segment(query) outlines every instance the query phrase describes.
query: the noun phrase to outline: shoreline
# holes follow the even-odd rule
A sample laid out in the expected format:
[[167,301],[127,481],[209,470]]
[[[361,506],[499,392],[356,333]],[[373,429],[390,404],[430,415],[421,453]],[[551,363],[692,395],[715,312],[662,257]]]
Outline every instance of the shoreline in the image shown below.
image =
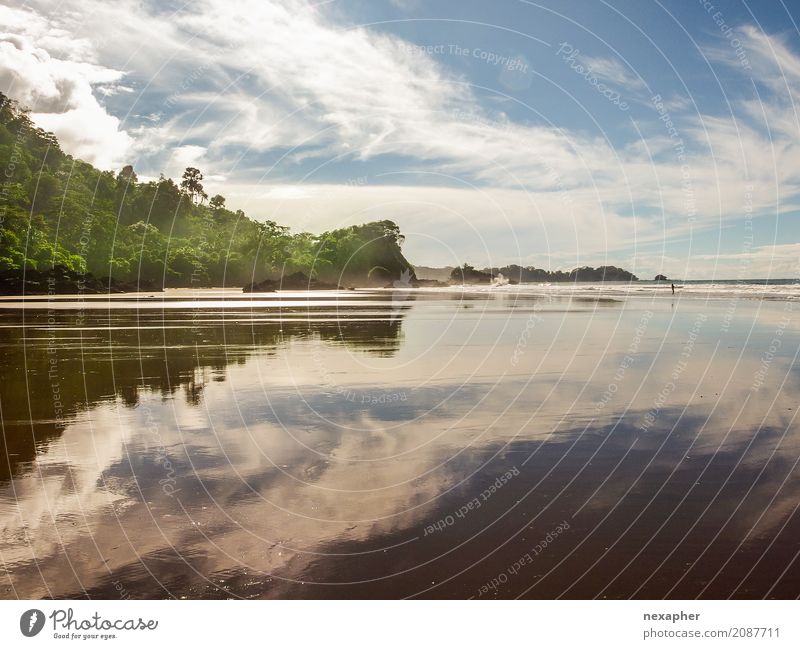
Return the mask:
[[269,301],[289,297],[310,299],[328,296],[338,299],[367,293],[395,295],[429,295],[457,293],[523,297],[549,299],[581,299],[619,301],[629,298],[687,300],[685,299],[768,301],[800,301],[800,284],[780,283],[775,284],[703,282],[699,281],[681,286],[674,295],[669,292],[670,285],[663,286],[653,282],[609,282],[603,283],[581,282],[513,284],[501,286],[478,284],[435,286],[382,287],[366,286],[331,288],[302,288],[280,289],[262,292],[243,292],[241,287],[169,287],[159,291],[149,290],[88,293],[73,292],[69,293],[0,294],[0,304],[67,302],[71,300],[89,303],[109,302],[129,300],[139,303],[190,300],[237,302]]

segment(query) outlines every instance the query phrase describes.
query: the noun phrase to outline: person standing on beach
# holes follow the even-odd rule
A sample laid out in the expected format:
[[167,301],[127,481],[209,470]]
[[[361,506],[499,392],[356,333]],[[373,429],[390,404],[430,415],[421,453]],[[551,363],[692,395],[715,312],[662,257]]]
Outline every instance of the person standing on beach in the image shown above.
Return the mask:
[[671,285],[672,294],[674,295],[675,293],[675,286],[673,282]]

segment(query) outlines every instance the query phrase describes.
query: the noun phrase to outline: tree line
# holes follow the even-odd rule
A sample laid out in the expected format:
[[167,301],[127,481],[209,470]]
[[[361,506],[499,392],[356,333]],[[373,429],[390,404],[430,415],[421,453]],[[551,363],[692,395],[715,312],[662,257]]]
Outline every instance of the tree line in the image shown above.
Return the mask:
[[627,270],[614,266],[601,266],[596,268],[585,266],[566,271],[559,270],[551,271],[530,266],[524,267],[514,264],[502,267],[488,268],[480,270],[466,263],[462,266],[451,269],[450,280],[457,283],[488,283],[500,275],[512,282],[520,283],[563,282],[610,282],[614,281],[623,282],[637,281],[638,277]]
[[36,127],[19,103],[0,93],[0,168],[2,172],[0,195],[0,272],[62,268],[69,271],[133,282],[146,281],[159,286],[240,286],[256,280],[298,272],[329,281],[378,283],[397,277],[411,266],[401,252],[403,238],[396,223],[385,220],[314,234],[306,232],[292,233],[289,227],[272,221],[251,219],[241,210],[229,210],[224,196],[217,194],[208,199],[201,170],[189,166],[178,183],[162,174],[157,180],[140,182],[131,164],[116,172],[102,171],[63,152],[55,135]]

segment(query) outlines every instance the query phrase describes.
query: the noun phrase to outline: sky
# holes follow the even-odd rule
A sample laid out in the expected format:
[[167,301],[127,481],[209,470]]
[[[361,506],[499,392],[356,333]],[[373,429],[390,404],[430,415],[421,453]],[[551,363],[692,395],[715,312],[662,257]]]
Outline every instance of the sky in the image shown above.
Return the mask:
[[572,0],[568,1],[487,0],[192,0],[80,0],[12,2],[0,6],[0,90],[30,108],[34,122],[58,135],[65,152],[108,170],[132,164],[141,179],[180,175],[187,165],[202,169],[207,193],[223,193],[230,208],[312,233],[377,219],[393,219],[407,236],[404,251],[413,264],[497,266],[513,263],[551,269],[607,264],[625,267],[645,279],[661,273],[678,278],[800,277],[800,69],[799,3],[708,0]]

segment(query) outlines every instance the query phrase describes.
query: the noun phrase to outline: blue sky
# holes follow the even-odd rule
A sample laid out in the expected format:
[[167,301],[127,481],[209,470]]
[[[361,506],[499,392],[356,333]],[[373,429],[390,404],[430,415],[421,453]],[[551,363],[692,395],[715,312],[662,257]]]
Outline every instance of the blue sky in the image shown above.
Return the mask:
[[791,4],[709,0],[671,2],[574,0],[566,2],[392,0],[388,1],[208,0],[189,2],[64,0],[58,3],[33,1],[0,8],[0,89],[29,106],[37,123],[57,133],[69,153],[111,170],[132,162],[141,177],[178,176],[188,164],[203,169],[208,190],[226,195],[229,206],[311,232],[378,218],[393,218],[407,235],[406,253],[415,264],[442,265],[469,262],[479,266],[517,263],[553,269],[606,263],[625,266],[645,278],[660,272],[686,278],[800,277],[800,121],[795,100],[800,83],[800,11]]

